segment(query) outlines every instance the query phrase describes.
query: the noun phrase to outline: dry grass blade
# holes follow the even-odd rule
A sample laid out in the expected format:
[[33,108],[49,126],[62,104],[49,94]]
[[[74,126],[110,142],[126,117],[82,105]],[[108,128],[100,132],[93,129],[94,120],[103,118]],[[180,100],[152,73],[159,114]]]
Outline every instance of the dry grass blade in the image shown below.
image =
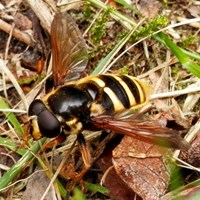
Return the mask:
[[3,71],[9,78],[19,95],[20,96],[21,96],[22,101],[26,110],[28,110],[28,106],[26,98],[23,91],[22,90],[18,83],[16,79],[10,71],[6,65],[5,61],[1,59],[0,60],[0,67],[1,71]]
[[48,8],[46,3],[43,2],[45,1],[37,0],[26,0],[26,1],[29,5],[40,20],[41,21],[41,25],[42,25],[44,29],[48,31],[48,33],[50,33],[51,23],[53,19],[52,14],[50,12],[49,8]]
[[150,96],[150,100],[152,100],[160,98],[167,98],[179,96],[185,94],[196,93],[200,92],[200,87],[195,87],[193,88],[189,88],[181,90],[174,91],[163,93],[157,94],[153,94]]
[[[198,93],[196,93],[188,95],[184,103],[183,108],[183,112],[187,112],[192,111],[194,107],[198,102],[198,101],[200,98],[200,92]],[[189,89],[190,87],[190,89],[194,88],[193,89],[200,87],[200,79],[199,79],[195,82],[197,83],[192,84],[187,88]]]

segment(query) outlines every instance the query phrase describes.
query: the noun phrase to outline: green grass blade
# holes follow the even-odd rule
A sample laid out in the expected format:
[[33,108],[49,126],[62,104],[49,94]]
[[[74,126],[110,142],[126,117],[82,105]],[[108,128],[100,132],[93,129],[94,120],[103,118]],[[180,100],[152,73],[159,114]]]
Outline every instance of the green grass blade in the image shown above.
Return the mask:
[[86,200],[86,199],[83,193],[80,189],[76,188],[74,188],[73,192],[73,196],[69,199],[72,200]]
[[200,55],[198,53],[191,51],[187,51],[189,50],[182,49],[183,52],[188,56],[194,59],[199,60],[200,60]]
[[86,188],[94,193],[100,193],[104,195],[107,195],[109,192],[110,191],[106,188],[98,184],[95,184],[87,182],[84,184],[86,184]]
[[[167,194],[166,195],[166,199],[169,199],[170,196],[170,199],[179,200],[185,199],[187,196],[187,200],[195,200],[199,199],[200,195],[200,193],[196,191],[200,191],[196,189],[199,188],[200,184],[200,179],[199,179],[194,181],[190,183],[188,183],[188,184],[178,188],[172,191],[171,191]],[[190,190],[189,194],[193,194],[192,193],[192,189],[194,189],[194,193],[192,197],[188,197],[187,195],[188,187],[189,189],[190,187],[191,191]],[[165,200],[165,195],[164,198]],[[195,193],[196,192],[198,193]]]
[[19,159],[0,179],[0,191],[4,190],[5,188],[6,187],[14,181],[21,172],[26,166],[29,161],[34,158],[34,154],[38,152],[40,150],[41,144],[43,144],[45,142],[46,138],[43,138],[37,142],[31,147],[30,151],[27,151],[24,155],[24,156]]
[[[190,72],[196,76],[200,78],[200,66],[191,60],[190,57],[185,54],[180,47],[179,47],[169,39],[166,35],[162,33],[158,33],[158,34],[154,36],[162,43],[166,45],[174,54],[180,62],[182,65],[184,69],[186,69]],[[160,37],[157,37],[158,36]]]
[[[9,112],[7,112],[3,111],[3,113],[11,124],[12,124],[17,133],[21,136],[23,135],[24,131],[21,125],[13,113]],[[0,97],[0,109],[8,109],[10,108],[8,104],[6,103],[2,97]]]
[[193,194],[195,195],[187,200],[199,200],[200,198],[200,192],[199,192],[195,194]]
[[19,149],[17,150],[18,147],[17,146],[14,142],[11,141],[6,139],[7,138],[0,137],[0,146],[2,146],[6,148],[10,149],[10,150],[15,152],[16,150],[16,154],[17,153],[22,156],[28,151],[24,149]]
[[67,192],[66,189],[58,179],[56,179],[56,182],[58,186],[59,191],[62,197],[66,197],[67,196]]
[[[35,143],[30,150],[20,149],[19,149],[15,152],[23,156],[20,160],[18,160],[16,164],[11,167],[0,179],[0,191],[4,190],[4,188],[10,185],[16,178],[26,166],[29,161],[34,158],[34,154],[35,154],[39,151],[41,146],[46,140],[47,139],[43,138]],[[13,144],[13,142],[9,141],[4,138],[0,137],[0,146],[3,146],[10,149],[10,150],[15,151],[16,149],[16,145]],[[59,181],[60,180],[56,180],[56,182],[58,185],[58,186],[61,196],[65,197],[67,195],[67,191]],[[40,162],[39,162],[40,164],[42,163]]]

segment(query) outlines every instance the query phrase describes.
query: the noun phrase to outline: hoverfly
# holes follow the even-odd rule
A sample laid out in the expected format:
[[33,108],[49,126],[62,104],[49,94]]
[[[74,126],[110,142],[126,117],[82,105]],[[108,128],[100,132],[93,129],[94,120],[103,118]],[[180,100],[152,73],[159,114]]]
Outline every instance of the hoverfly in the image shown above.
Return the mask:
[[[41,99],[34,100],[30,105],[28,113],[31,119],[31,123],[30,134],[36,139],[43,137],[53,138],[63,133],[66,135],[73,134],[77,135],[77,139],[82,147],[82,155],[85,166],[90,166],[89,158],[84,139],[82,135],[83,130],[108,130],[113,131],[149,142],[174,148],[182,149],[187,147],[187,143],[174,131],[165,127],[161,127],[154,122],[141,120],[133,115],[120,117],[119,113],[123,113],[124,111],[137,109],[145,104],[149,101],[149,88],[146,84],[134,77],[126,75],[105,74],[85,77],[80,79],[80,75],[84,70],[87,64],[87,56],[86,45],[82,36],[74,21],[68,14],[59,13],[54,16],[51,28],[52,62],[53,80],[56,88]],[[71,80],[67,82],[64,80]]]

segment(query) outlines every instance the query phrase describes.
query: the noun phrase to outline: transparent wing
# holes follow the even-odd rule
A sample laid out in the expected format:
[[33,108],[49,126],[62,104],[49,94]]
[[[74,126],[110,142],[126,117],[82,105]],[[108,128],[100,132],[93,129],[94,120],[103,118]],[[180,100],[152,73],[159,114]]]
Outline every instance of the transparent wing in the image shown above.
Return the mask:
[[104,130],[109,130],[139,139],[140,140],[150,143],[152,143],[171,148],[182,149],[187,149],[189,148],[189,144],[180,136],[178,132],[173,130],[166,127],[163,127],[159,125],[154,121],[150,121],[138,119],[133,116],[129,118],[123,118],[123,119],[116,117],[106,115],[102,115],[100,116],[95,116],[91,118],[92,122],[95,126]]
[[51,27],[51,34],[52,56],[52,64],[53,78],[55,86],[62,85],[66,80],[71,79],[78,79],[81,73],[85,70],[88,60],[86,45],[82,35],[76,24],[70,15],[66,13],[57,13],[54,18]]

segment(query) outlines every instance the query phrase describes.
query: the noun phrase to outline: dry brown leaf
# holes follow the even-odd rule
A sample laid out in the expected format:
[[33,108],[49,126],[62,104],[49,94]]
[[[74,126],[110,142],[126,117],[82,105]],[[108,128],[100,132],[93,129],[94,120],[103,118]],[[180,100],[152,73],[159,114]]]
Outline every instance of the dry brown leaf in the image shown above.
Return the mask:
[[[22,200],[36,200],[41,199],[41,198],[45,192],[49,184],[50,180],[43,171],[37,171],[36,173],[29,178],[28,183],[22,197]],[[51,188],[46,195],[44,199],[53,200],[53,198]],[[37,170],[39,169],[38,167]]]
[[189,128],[191,124],[191,121],[186,118],[183,113],[178,103],[175,99],[172,99],[173,103],[173,106],[172,106],[168,108],[168,112],[171,113],[172,117],[174,118],[176,123],[181,126],[185,128]]
[[160,11],[162,7],[162,5],[159,1],[153,0],[140,0],[139,3],[138,9],[140,10],[141,14],[145,16],[147,18],[154,18]]
[[29,19],[29,18],[24,15],[20,13],[17,13],[14,17],[14,22],[16,27],[21,30],[25,30],[32,29],[32,23]]
[[200,138],[199,136],[195,139],[195,143],[191,145],[191,148],[187,151],[189,152],[186,152],[182,153],[181,158],[181,159],[195,167],[200,167]]
[[195,17],[200,17],[200,6],[194,5],[190,6],[187,10],[188,10],[188,13],[189,11],[191,15]]
[[113,163],[117,173],[126,184],[135,192],[145,200],[157,200],[161,198],[165,193],[168,187],[169,179],[169,175],[165,167],[163,160],[163,153],[159,147],[154,145],[143,142],[130,137],[124,137],[120,144],[117,146],[113,152]]
[[[154,99],[154,105],[157,109],[160,112],[156,115],[152,115],[151,118],[151,119],[156,120],[160,122],[160,121],[162,122],[161,124],[166,126],[167,124],[167,122],[174,122],[174,126],[170,126],[170,128],[177,129],[179,129],[178,125],[179,126],[183,127],[181,128],[186,128],[190,127],[191,123],[189,119],[185,117],[182,111],[179,106],[179,105],[175,99],[171,99],[173,105],[171,106],[167,105],[163,100],[156,99],[155,101]],[[176,124],[177,127],[175,127]]]
[[196,167],[200,167],[200,125],[200,120],[190,129],[189,133],[191,134],[187,135],[189,142],[189,137],[193,135],[196,136],[193,140],[192,140],[190,149],[187,151],[181,152],[180,157],[181,159],[190,164]]
[[112,170],[111,168],[105,178],[103,185],[107,188],[108,188],[109,192],[109,196],[113,199],[118,200],[126,200],[131,198],[132,199],[138,200],[141,198],[137,197],[136,193],[129,188],[118,175],[116,172],[116,171],[113,167]]
[[[114,168],[113,169],[112,158],[112,152],[113,148],[119,143],[117,142],[116,139],[116,138],[109,143],[101,156],[97,161],[96,163],[103,172],[104,173],[103,178],[101,177],[103,185],[104,186],[109,189],[109,197],[116,200],[126,200],[130,198],[131,197],[135,197],[136,195],[123,181],[117,174]],[[138,198],[134,200],[139,200],[139,198]]]

